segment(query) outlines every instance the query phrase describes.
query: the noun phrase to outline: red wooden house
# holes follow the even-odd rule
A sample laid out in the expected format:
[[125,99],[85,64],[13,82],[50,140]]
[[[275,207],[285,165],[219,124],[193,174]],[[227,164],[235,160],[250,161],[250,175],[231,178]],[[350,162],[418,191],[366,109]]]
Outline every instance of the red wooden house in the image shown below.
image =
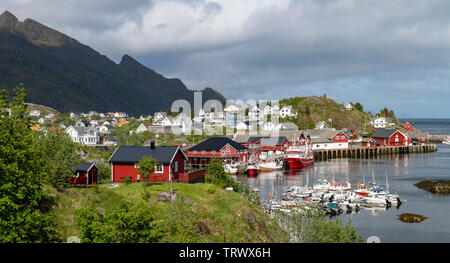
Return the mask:
[[75,175],[71,180],[71,185],[82,186],[87,186],[98,183],[98,170],[99,170],[95,163],[82,163],[76,168]]
[[406,122],[403,126],[403,128],[407,131],[409,131],[414,132],[415,130],[414,125],[410,122]]
[[156,160],[157,164],[153,172],[149,176],[149,182],[168,182],[172,179],[174,181],[183,181],[190,182],[192,178],[185,172],[185,162],[187,158],[180,148],[175,146],[155,146],[153,141],[150,146],[119,146],[108,161],[111,163],[111,176],[113,182],[123,182],[130,177],[132,182],[137,182],[144,181],[145,177],[139,174],[137,167],[138,163],[144,156],[151,157]]
[[377,128],[375,133],[372,137],[375,141],[379,143],[380,146],[398,146],[411,145],[411,138],[406,134],[398,130],[394,130],[386,129],[379,128],[378,130]]
[[237,142],[226,137],[211,137],[187,150],[187,154],[186,154],[189,159],[189,163],[193,165],[205,165],[209,164],[210,159],[215,158],[220,158],[236,162],[244,162],[248,161],[248,148],[242,145]]

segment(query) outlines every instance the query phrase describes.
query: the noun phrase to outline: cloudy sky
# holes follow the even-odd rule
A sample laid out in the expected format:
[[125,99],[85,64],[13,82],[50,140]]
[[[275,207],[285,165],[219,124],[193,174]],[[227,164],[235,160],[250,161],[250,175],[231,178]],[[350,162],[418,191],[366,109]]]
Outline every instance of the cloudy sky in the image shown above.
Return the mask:
[[123,54],[129,54],[144,64],[168,77],[179,77],[190,89],[215,88],[230,99],[278,99],[294,96],[326,95],[341,103],[361,102],[367,111],[378,112],[380,108],[387,106],[401,117],[425,117],[450,118],[450,14],[450,0],[335,0],[165,0],[161,1],[115,0],[2,0],[1,7],[12,12],[21,20],[31,18],[69,35],[90,46],[118,63]]

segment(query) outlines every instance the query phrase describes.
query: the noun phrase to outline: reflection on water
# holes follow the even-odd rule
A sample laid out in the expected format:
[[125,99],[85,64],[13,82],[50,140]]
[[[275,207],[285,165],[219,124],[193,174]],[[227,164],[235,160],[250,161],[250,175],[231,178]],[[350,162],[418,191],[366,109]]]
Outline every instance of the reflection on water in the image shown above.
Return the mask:
[[[360,234],[366,237],[375,235],[380,237],[382,242],[450,242],[450,196],[437,196],[421,190],[413,185],[418,182],[425,179],[437,180],[442,179],[450,180],[450,146],[439,146],[437,153],[429,153],[391,156],[384,156],[384,158],[370,159],[335,159],[316,163],[312,166],[303,169],[288,171],[277,171],[263,172],[253,178],[241,175],[236,178],[242,183],[258,189],[262,200],[267,199],[269,195],[279,196],[291,186],[312,185],[314,180],[323,179],[342,181],[349,179],[353,186],[363,181],[367,183],[372,182],[372,169],[376,182],[380,185],[385,185],[387,176],[391,192],[398,193],[401,199],[406,201],[401,207],[387,210],[381,209],[362,210],[359,214],[339,216],[343,221],[352,220],[352,224]],[[402,213],[417,213],[430,218],[418,224],[411,224],[400,222],[396,216]]]

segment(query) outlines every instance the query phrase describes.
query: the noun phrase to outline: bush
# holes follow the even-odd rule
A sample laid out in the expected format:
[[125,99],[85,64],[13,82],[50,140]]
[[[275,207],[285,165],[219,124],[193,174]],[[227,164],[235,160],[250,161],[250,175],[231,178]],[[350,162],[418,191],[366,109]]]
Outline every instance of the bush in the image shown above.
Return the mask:
[[155,222],[154,215],[149,208],[141,205],[133,207],[124,202],[120,202],[118,206],[112,209],[102,212],[98,209],[93,207],[81,209],[77,211],[75,221],[77,226],[80,231],[80,238],[82,242],[91,243],[91,242],[100,243],[152,243],[160,241],[164,234],[164,230],[159,222]]
[[208,193],[210,194],[214,194],[216,190],[216,187],[214,186],[210,186],[207,190]]
[[309,209],[305,209],[301,212],[293,213],[288,216],[277,215],[278,220],[285,231],[291,234],[292,240],[294,242],[309,243],[360,243],[364,241],[361,236],[357,234],[355,229],[351,225],[351,220],[344,227],[338,217],[335,221],[326,218],[324,213],[320,211],[318,207],[312,206],[314,207],[308,206]]

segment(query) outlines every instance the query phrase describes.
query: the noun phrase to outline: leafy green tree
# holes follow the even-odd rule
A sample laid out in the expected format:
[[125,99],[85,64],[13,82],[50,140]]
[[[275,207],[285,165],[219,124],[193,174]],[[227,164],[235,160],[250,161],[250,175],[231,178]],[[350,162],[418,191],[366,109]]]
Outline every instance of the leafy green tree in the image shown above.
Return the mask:
[[136,169],[145,181],[149,182],[149,174],[154,171],[155,167],[157,163],[155,159],[154,159],[150,156],[144,156],[139,162]]
[[356,109],[361,112],[363,112],[363,108],[362,104],[361,104],[358,102],[354,105],[355,109]]
[[44,168],[45,161],[42,152],[36,147],[34,134],[30,129],[30,122],[25,113],[27,107],[24,101],[25,96],[24,89],[21,85],[15,91],[12,100],[8,100],[9,94],[4,90],[0,90],[0,243],[13,242],[47,242],[56,241],[53,221],[47,212],[46,206],[51,200],[43,190],[43,180],[46,175]]
[[49,184],[56,188],[62,188],[67,186],[67,178],[74,174],[76,167],[81,161],[79,154],[77,152],[77,146],[65,132],[57,130],[55,131],[48,131],[46,135],[41,137],[39,141],[39,144],[45,157],[46,163],[46,169],[48,173],[46,179]]
[[308,206],[308,209],[303,209],[303,213],[293,213],[288,216],[277,215],[277,218],[286,231],[290,233],[293,238],[292,242],[311,243],[359,243],[364,242],[362,238],[351,225],[351,221],[344,225],[342,223],[339,219],[334,220],[326,218],[324,213],[314,206]]
[[225,172],[223,164],[223,160],[215,158],[210,161],[208,168],[206,172],[205,181],[206,183],[210,183],[224,188],[227,187],[233,187],[234,192],[238,192],[242,191],[242,185],[228,174]]
[[116,207],[107,210],[102,213],[99,209],[92,207],[84,208],[76,211],[77,216],[75,220],[77,227],[80,231],[80,237],[82,242],[89,243],[154,243],[160,241],[164,234],[165,230],[160,222],[156,221],[154,213],[147,207],[142,204],[134,207],[122,201]]

